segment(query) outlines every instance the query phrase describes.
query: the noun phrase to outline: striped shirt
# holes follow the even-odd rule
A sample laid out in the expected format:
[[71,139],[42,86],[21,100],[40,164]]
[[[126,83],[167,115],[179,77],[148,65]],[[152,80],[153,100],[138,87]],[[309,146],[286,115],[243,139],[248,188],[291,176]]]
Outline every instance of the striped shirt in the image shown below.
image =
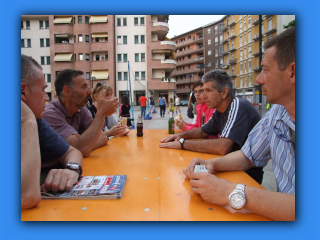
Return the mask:
[[209,135],[216,135],[220,134],[221,136],[232,140],[234,143],[233,147],[231,151],[240,150],[246,140],[248,135],[253,128],[261,119],[259,113],[249,101],[241,97],[236,96],[231,102],[225,112],[222,113],[216,110],[206,124],[204,124],[201,128],[203,132]]
[[295,194],[295,152],[294,145],[291,141],[291,132],[295,133],[295,124],[286,110],[284,106],[274,104],[272,107],[258,124],[254,128],[250,133],[246,142],[241,150],[254,164],[256,166],[262,167],[266,166],[269,159],[272,158],[272,165],[277,184],[277,191],[285,193]]

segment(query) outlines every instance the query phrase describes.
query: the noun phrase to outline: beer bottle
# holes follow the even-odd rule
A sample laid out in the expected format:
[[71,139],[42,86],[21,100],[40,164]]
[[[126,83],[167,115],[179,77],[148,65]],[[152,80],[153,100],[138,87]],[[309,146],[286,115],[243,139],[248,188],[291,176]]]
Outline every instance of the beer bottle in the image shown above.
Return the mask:
[[142,119],[140,115],[138,115],[137,128],[137,135],[138,137],[142,137],[143,135],[143,124]]
[[174,134],[175,132],[175,124],[174,117],[174,113],[171,109],[170,113],[170,117],[168,122],[169,126],[169,134]]

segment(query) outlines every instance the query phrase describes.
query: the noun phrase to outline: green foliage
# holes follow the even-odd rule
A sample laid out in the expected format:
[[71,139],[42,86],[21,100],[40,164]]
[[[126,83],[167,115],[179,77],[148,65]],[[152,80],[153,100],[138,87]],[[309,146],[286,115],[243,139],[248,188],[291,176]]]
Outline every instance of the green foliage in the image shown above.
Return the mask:
[[289,25],[284,25],[282,26],[286,29],[289,28],[293,26],[295,26],[295,20],[292,20],[292,21],[287,24]]

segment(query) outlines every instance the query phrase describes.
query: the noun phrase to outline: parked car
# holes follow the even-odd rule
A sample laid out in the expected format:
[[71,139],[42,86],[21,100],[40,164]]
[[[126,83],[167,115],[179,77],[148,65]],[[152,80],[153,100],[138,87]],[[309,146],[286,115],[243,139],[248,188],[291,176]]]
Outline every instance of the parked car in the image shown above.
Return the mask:
[[187,106],[188,104],[188,100],[181,100],[180,102],[180,106]]

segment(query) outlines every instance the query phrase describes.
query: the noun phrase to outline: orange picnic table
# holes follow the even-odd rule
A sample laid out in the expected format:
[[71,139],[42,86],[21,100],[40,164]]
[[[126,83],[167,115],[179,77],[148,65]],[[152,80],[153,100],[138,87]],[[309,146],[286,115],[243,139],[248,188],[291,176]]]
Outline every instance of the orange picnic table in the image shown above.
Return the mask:
[[[191,192],[189,182],[183,173],[184,169],[195,156],[204,160],[220,156],[183,150],[159,148],[159,140],[169,135],[167,130],[145,130],[143,130],[144,137],[136,137],[136,130],[131,130],[127,137],[115,137],[110,140],[107,146],[94,150],[89,158],[85,158],[83,164],[83,176],[108,175],[127,175],[127,179],[123,194],[122,199],[58,200],[42,200],[36,208],[21,211],[21,221],[27,221],[269,221],[270,219],[251,213],[247,213],[231,211],[226,207],[204,202],[200,196]],[[235,183],[243,183],[249,186],[263,188],[243,171],[225,172],[214,173],[219,177],[224,178]]]

